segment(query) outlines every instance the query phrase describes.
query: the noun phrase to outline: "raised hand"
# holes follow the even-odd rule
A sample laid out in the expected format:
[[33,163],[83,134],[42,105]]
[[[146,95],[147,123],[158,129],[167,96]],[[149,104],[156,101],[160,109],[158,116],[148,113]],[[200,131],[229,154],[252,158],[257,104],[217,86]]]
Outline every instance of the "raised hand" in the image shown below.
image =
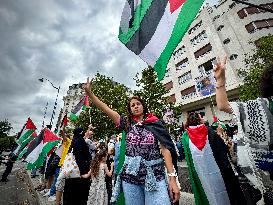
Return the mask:
[[90,81],[88,76],[87,81],[84,85],[83,83],[82,89],[83,88],[87,94],[90,93],[92,86],[92,80]]
[[221,57],[217,57],[217,62],[213,69],[214,75],[214,76],[217,82],[218,81],[225,82],[225,73],[227,58],[227,56],[225,56],[222,62],[220,58]]

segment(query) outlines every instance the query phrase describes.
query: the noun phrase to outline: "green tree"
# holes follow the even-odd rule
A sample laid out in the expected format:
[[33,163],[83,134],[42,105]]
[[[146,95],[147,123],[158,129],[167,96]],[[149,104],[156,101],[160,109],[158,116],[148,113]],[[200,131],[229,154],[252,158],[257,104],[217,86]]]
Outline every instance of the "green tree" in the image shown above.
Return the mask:
[[0,154],[3,150],[7,150],[5,149],[9,148],[14,145],[15,141],[15,136],[9,136],[9,133],[12,129],[12,127],[10,123],[6,118],[4,121],[0,121]]
[[[123,85],[113,81],[113,79],[101,74],[97,73],[93,81],[92,92],[100,99],[104,102],[111,108],[118,112],[120,114],[126,114],[126,105],[130,91],[130,90]],[[94,106],[93,107],[91,101],[91,106],[90,110],[81,113],[78,120],[75,122],[75,126],[81,126],[86,130],[91,121],[92,125],[95,127],[94,132],[94,137],[98,139],[102,139],[103,138],[108,137],[116,132],[115,126],[112,120],[104,113]]]
[[163,116],[163,111],[166,106],[168,106],[168,100],[167,102],[168,97],[164,97],[164,95],[168,93],[164,86],[161,82],[157,80],[157,75],[153,68],[149,66],[142,71],[141,79],[139,76],[139,74],[137,74],[134,80],[136,81],[136,85],[141,88],[141,89],[134,92],[134,95],[139,95],[145,102],[150,112],[153,112],[157,117],[162,118]]
[[11,124],[10,123],[6,118],[4,121],[0,121],[0,138],[7,137],[12,128]]
[[263,71],[268,65],[272,64],[273,60],[273,36],[271,35],[263,37],[256,41],[251,43],[256,45],[256,49],[252,52],[251,53],[246,55],[245,58],[245,62],[246,68],[242,68],[238,70],[238,75],[243,78],[243,85],[240,86],[240,99],[244,101],[248,100],[255,99],[260,96],[261,96],[260,82],[260,78]]

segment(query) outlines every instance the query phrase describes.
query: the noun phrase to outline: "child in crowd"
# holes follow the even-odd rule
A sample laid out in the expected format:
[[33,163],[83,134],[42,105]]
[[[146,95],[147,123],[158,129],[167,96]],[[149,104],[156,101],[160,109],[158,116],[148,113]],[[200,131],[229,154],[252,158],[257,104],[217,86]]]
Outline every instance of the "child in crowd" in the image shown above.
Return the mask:
[[107,205],[108,203],[108,197],[112,197],[107,195],[107,192],[105,179],[105,175],[110,176],[112,176],[114,163],[111,163],[111,170],[109,171],[106,164],[107,154],[107,149],[103,149],[98,152],[95,156],[91,163],[91,167],[89,172],[88,173],[81,176],[83,178],[89,178],[91,175],[91,180],[92,180],[89,192],[89,195],[87,204]]

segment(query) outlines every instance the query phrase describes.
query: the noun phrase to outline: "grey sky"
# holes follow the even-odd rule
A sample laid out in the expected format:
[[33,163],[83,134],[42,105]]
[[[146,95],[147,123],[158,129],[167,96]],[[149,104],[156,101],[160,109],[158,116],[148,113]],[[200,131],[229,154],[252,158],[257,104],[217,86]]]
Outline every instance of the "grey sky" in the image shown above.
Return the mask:
[[[58,101],[58,107],[55,118],[56,122],[60,108],[63,104],[62,98],[71,84],[85,81],[86,77],[94,75],[98,71],[101,73],[114,78],[114,80],[122,83],[131,88],[135,86],[133,77],[144,68],[146,64],[122,45],[117,39],[120,17],[125,0],[11,0],[0,0],[0,7],[0,84],[0,120],[7,119],[12,123],[14,133],[19,131],[28,117],[31,117],[40,131],[43,118],[44,107],[48,101],[49,105],[46,120],[47,125],[49,122],[57,92],[49,83],[40,83],[37,79],[42,77],[46,78],[53,82],[55,86],[61,86],[61,92]],[[206,1],[214,4],[217,0]]]

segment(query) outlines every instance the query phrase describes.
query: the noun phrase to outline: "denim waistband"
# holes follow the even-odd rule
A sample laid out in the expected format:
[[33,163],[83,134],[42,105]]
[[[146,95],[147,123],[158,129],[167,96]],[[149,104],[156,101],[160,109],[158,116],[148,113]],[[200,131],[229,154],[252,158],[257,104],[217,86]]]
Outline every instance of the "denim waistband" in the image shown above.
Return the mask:
[[162,163],[164,159],[160,158],[155,160],[149,160],[149,161],[144,159],[140,156],[131,157],[127,156],[125,156],[125,160],[123,165],[118,175],[111,199],[111,202],[116,202],[121,191],[121,180],[120,175],[124,169],[127,164],[127,166],[125,171],[127,175],[128,174],[132,175],[137,176],[140,166],[141,162],[145,165],[147,173],[146,175],[145,182],[145,190],[148,191],[154,191],[158,189],[158,185],[151,166]]

